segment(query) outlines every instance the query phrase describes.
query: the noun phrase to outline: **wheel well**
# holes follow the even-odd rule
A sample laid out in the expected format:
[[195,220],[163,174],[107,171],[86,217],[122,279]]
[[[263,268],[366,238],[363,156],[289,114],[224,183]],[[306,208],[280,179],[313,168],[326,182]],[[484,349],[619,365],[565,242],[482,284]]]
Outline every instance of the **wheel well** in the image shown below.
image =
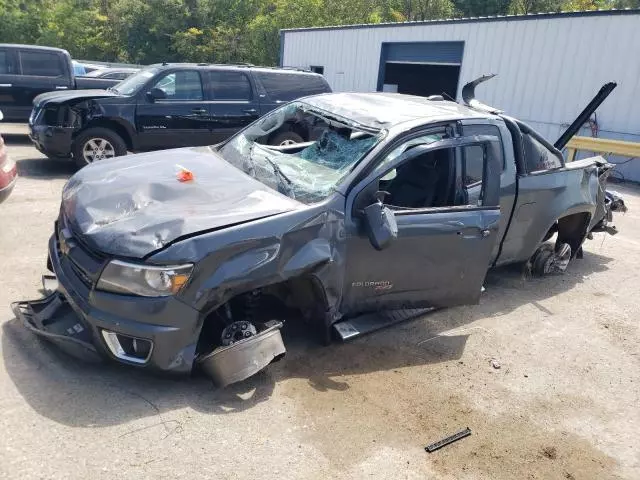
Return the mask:
[[133,151],[133,144],[131,136],[125,127],[117,122],[112,120],[103,119],[99,119],[91,122],[85,125],[82,130],[77,131],[74,137],[76,137],[88,129],[97,127],[106,128],[111,130],[118,134],[125,142],[128,150]]
[[557,231],[558,235],[557,240],[560,243],[568,243],[571,247],[572,255],[575,255],[578,251],[588,232],[587,231],[591,216],[588,212],[580,212],[559,218],[557,222]]
[[301,320],[315,328],[324,326],[324,316],[327,309],[327,302],[324,290],[316,279],[309,277],[300,277],[235,294],[224,303],[216,307],[205,316],[197,345],[197,353],[201,354],[210,351],[219,345],[221,333],[225,325],[234,321],[245,320],[257,323],[263,323],[273,319],[294,321]]

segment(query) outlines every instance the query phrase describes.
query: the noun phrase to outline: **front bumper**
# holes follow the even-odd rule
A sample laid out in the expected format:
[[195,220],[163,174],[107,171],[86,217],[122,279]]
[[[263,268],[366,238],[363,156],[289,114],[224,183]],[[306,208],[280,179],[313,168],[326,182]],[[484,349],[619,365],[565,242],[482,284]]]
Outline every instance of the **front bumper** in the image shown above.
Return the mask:
[[29,136],[34,145],[37,150],[46,155],[56,157],[67,157],[71,155],[71,151],[73,140],[74,128],[59,127],[37,124],[29,124]]
[[[58,282],[58,290],[43,300],[13,303],[12,307],[15,314],[30,330],[62,346],[67,352],[83,359],[107,358],[125,364],[173,373],[189,373],[192,369],[201,322],[200,313],[174,297],[149,298],[114,294],[95,290],[94,285],[107,260],[95,260],[81,245],[71,242],[65,242],[66,253],[61,252],[57,234],[53,234],[49,242],[49,264],[56,275]],[[129,338],[146,340],[152,343],[150,353],[142,358],[129,360],[118,356],[108,346],[103,332],[118,334]]]

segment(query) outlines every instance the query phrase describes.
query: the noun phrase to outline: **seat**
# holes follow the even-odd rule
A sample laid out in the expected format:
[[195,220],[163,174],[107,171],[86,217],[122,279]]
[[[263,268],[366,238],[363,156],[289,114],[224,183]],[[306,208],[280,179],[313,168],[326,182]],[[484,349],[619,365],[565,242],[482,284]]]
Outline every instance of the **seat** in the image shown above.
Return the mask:
[[389,183],[388,190],[390,194],[385,203],[393,206],[409,208],[424,208],[436,206],[441,199],[444,185],[448,179],[448,156],[446,151],[440,150],[433,152],[429,152],[416,157],[405,164],[397,168],[395,178]]

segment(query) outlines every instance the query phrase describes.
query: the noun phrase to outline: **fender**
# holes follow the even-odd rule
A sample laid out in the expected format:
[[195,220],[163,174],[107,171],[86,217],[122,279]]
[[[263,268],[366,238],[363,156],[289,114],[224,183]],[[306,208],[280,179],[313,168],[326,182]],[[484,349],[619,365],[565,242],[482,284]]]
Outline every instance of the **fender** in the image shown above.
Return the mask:
[[[180,241],[149,257],[148,261],[154,263],[172,263],[193,262],[200,266],[194,273],[190,283],[189,294],[181,296],[180,300],[190,305],[205,316],[235,296],[255,289],[302,279],[311,280],[315,285],[318,296],[324,300],[323,309],[335,311],[341,300],[344,256],[344,219],[341,213],[320,207],[281,214],[277,232],[273,232],[273,216],[211,232]],[[208,272],[206,276],[197,271]]]
[[87,112],[86,119],[82,126],[75,132],[74,136],[76,136],[84,130],[88,128],[99,126],[103,126],[107,128],[112,128],[121,135],[131,150],[136,150],[137,144],[137,134],[135,128],[135,114],[128,110],[134,110],[127,106],[106,104],[93,100],[87,100]]

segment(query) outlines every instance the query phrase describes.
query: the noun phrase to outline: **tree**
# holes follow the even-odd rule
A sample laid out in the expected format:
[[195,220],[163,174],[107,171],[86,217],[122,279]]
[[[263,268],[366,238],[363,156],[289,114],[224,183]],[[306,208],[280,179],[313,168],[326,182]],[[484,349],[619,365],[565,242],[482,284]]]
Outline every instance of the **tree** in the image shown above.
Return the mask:
[[46,10],[45,2],[36,0],[27,1],[13,0],[0,0],[0,41],[10,43],[34,43],[39,36],[42,24],[40,17],[40,13]]
[[508,13],[511,0],[454,0],[457,15],[465,18],[470,17],[490,16],[499,15],[505,15]]
[[509,8],[509,14],[526,14],[544,12],[557,12],[562,11],[562,7],[564,3],[564,0],[513,0]]
[[633,9],[637,9],[640,8],[640,0],[615,0],[613,3],[613,8],[620,9],[629,8]]
[[166,61],[227,62],[246,62],[271,65],[278,61],[280,30],[284,28],[424,20],[457,17],[469,17],[567,10],[588,10],[598,8],[639,8],[640,0],[351,0],[347,2],[343,0],[0,0],[0,42],[40,44],[67,48],[75,58],[140,63],[152,63]]
[[115,57],[117,53],[110,37],[108,26],[108,18],[99,11],[98,4],[87,0],[52,0],[44,12],[42,26],[36,40],[37,43],[45,45],[54,45],[68,50],[75,58],[96,58]]
[[611,0],[513,0],[509,8],[509,13],[514,14],[523,14],[545,12],[574,11],[579,11],[611,8],[612,4]]

